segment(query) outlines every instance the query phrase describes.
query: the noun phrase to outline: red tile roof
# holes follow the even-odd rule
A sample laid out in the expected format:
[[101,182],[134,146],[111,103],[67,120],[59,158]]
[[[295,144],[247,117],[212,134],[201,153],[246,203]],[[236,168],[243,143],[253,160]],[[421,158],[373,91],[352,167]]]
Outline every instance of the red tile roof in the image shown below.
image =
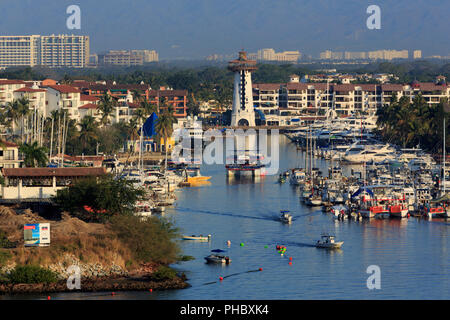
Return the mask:
[[97,97],[84,94],[81,94],[80,97],[80,101],[98,101],[101,100]]
[[17,84],[26,84],[25,81],[19,80],[0,80],[0,85]]
[[77,108],[80,109],[97,109],[98,107],[98,105],[90,103],[86,103],[88,104],[83,105]]
[[13,92],[46,92],[46,90],[44,89],[33,89],[29,87],[25,87],[18,89]]
[[97,176],[106,175],[106,169],[102,167],[94,167],[90,168],[82,167],[73,167],[71,168],[3,168],[2,171],[3,175],[7,177],[48,177],[52,176],[61,177],[74,177]]
[[255,83],[254,85],[253,83],[253,88],[260,89],[258,90],[268,91],[279,90],[281,86],[281,84],[279,83]]
[[6,141],[4,141],[0,140],[0,143],[4,144],[6,147],[18,147],[18,145],[12,142]]
[[81,91],[71,86],[67,85],[49,85],[48,87],[53,89],[61,93],[81,93]]

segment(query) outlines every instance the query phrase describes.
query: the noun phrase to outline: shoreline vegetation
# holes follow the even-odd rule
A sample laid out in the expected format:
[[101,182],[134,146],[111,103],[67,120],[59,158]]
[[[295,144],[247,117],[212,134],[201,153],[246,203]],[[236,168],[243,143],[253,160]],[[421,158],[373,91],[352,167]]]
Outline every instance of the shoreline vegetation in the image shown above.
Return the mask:
[[[142,196],[141,190],[135,188],[127,181],[117,180],[111,185],[111,176],[97,180],[81,180],[58,194],[53,200],[62,211],[47,218],[19,206],[0,206],[0,294],[59,292],[69,292],[182,289],[189,286],[184,273],[180,275],[168,265],[192,258],[181,255],[180,249],[176,241],[179,237],[178,230],[169,219],[151,216],[144,220],[133,215],[134,202]],[[46,247],[24,247],[23,226],[29,223],[50,223],[51,245]],[[66,282],[73,273],[69,267],[74,265],[79,267],[81,272],[81,289],[70,290]],[[88,206],[94,210],[85,211],[84,206]]]

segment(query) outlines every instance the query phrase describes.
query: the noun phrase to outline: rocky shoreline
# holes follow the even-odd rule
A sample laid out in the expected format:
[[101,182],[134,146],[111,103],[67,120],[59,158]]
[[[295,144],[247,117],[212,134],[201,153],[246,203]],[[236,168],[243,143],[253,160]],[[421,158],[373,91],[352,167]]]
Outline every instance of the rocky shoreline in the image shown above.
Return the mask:
[[153,281],[146,277],[103,277],[101,278],[91,278],[85,279],[81,278],[81,289],[76,289],[70,290],[67,286],[67,282],[62,280],[55,283],[46,284],[42,283],[38,284],[0,284],[0,294],[16,294],[39,293],[75,292],[126,291],[138,291],[183,289],[191,286],[185,281],[186,279],[178,277],[171,279],[159,281]]

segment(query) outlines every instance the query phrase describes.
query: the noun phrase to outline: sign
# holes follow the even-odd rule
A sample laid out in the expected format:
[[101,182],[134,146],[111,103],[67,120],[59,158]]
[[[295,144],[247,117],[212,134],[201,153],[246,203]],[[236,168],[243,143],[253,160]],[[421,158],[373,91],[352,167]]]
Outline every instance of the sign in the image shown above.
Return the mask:
[[50,223],[43,223],[39,224],[24,224],[24,242],[25,246],[50,246]]

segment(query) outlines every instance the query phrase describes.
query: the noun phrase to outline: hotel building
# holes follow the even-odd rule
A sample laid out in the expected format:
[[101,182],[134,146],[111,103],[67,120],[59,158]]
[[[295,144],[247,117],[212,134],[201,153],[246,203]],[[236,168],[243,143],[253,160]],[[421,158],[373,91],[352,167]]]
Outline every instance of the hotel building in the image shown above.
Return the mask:
[[29,36],[0,36],[0,68],[5,68],[15,66],[28,66],[33,67],[39,65],[51,67],[61,67],[82,68],[88,65],[89,61],[89,36],[65,35],[50,35],[48,36],[34,35]]

